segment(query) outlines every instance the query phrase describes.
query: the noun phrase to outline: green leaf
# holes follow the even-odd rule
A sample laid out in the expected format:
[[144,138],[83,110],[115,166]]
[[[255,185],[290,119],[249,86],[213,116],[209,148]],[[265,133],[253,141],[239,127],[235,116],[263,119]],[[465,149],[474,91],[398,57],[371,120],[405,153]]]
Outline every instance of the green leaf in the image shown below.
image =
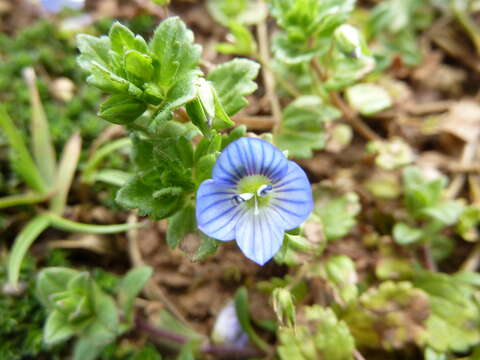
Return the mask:
[[315,210],[321,221],[325,235],[328,241],[331,241],[342,237],[346,235],[356,223],[356,216],[360,210],[359,197],[354,193],[348,193],[340,197],[324,202],[316,203]]
[[111,49],[121,55],[123,55],[130,50],[136,50],[142,53],[148,53],[148,47],[143,38],[139,35],[135,36],[133,32],[125,26],[118,22],[116,22],[111,26],[109,33],[109,37],[111,44]]
[[218,52],[226,54],[233,54],[247,56],[251,56],[255,54],[257,50],[257,45],[249,29],[241,24],[231,20],[228,24],[228,28],[233,38],[232,42],[226,43],[220,43],[215,46]]
[[51,295],[57,293],[67,291],[67,285],[74,277],[78,275],[78,271],[69,268],[55,267],[50,267],[48,268],[42,269],[38,275],[36,282],[35,295],[45,307],[50,308],[54,305],[51,300]]
[[55,183],[55,193],[51,199],[50,204],[50,209],[53,213],[62,214],[66,205],[68,195],[78,163],[80,157],[82,140],[79,133],[77,131],[67,142],[64,147],[58,167]]
[[411,227],[404,223],[396,223],[393,229],[393,235],[395,242],[401,245],[407,245],[416,243],[420,241],[424,234],[424,232],[420,229]]
[[199,184],[205,180],[211,178],[212,171],[214,166],[216,162],[217,156],[216,154],[209,154],[202,156],[198,161],[195,168],[195,175],[197,183]]
[[100,111],[97,115],[104,119],[112,123],[123,125],[131,123],[144,113],[147,107],[144,103],[130,96],[121,94],[123,95],[113,95],[101,104]]
[[19,275],[22,262],[27,252],[31,245],[38,237],[50,224],[49,218],[45,215],[38,215],[31,220],[30,220],[18,234],[16,237],[8,259],[8,281],[12,286],[16,287],[18,283]]
[[79,338],[75,343],[73,354],[73,360],[96,360],[103,350],[104,346],[99,346],[90,342],[89,340],[83,338]]
[[200,247],[198,249],[195,255],[194,260],[196,261],[200,261],[204,259],[208,256],[213,254],[217,251],[220,242],[212,238],[205,235],[205,234],[201,233],[200,235],[201,241]]
[[186,343],[188,344],[183,345],[177,358],[175,359],[178,360],[195,360],[194,354],[195,344],[191,342]]
[[480,334],[478,331],[480,324],[480,311],[474,289],[467,284],[459,281],[454,277],[444,274],[437,273],[421,272],[416,278],[414,282],[417,287],[423,289],[429,296],[431,306],[430,313],[426,323],[427,331],[425,342],[429,346],[436,351],[441,353],[449,351],[462,352],[466,351],[472,346],[480,341]]
[[242,328],[248,336],[251,341],[261,349],[266,352],[268,352],[269,347],[267,343],[260,337],[256,333],[251,325],[250,316],[248,305],[248,296],[247,291],[245,287],[241,287],[236,293],[234,298],[235,308],[239,322]]
[[356,299],[358,292],[356,284],[358,280],[354,262],[348,257],[344,255],[336,255],[329,258],[325,263],[325,271],[327,279],[337,292],[339,297],[345,302],[348,303]]
[[82,337],[84,337],[93,344],[98,346],[107,344],[113,341],[120,331],[118,325],[119,321],[117,308],[115,303],[111,296],[104,294],[95,284],[94,297],[94,312],[95,316],[86,328],[82,329]]
[[200,60],[201,46],[193,44],[194,38],[193,34],[178,17],[170,17],[162,22],[155,31],[150,47],[158,62],[159,70],[155,75],[160,86],[165,89],[169,89],[174,84],[181,78],[186,76],[191,81],[194,77],[192,71],[196,69]]
[[147,282],[151,276],[153,271],[151,267],[145,266],[142,267],[134,268],[127,273],[121,281],[119,285],[118,292],[118,298],[119,304],[122,309],[124,313],[125,318],[127,322],[132,323],[133,319],[133,313],[134,301]]
[[187,203],[185,206],[168,220],[168,227],[166,239],[168,244],[171,249],[175,248],[187,234],[197,231],[195,212],[195,207],[193,203]]
[[404,201],[409,212],[416,217],[423,217],[422,211],[426,208],[436,206],[441,202],[442,194],[446,184],[445,178],[440,178],[430,181],[425,180],[418,168],[411,166],[404,169],[403,174],[404,190],[405,194]]
[[467,241],[471,241],[472,242],[477,240],[478,236],[477,226],[480,222],[480,207],[474,206],[466,206],[459,219],[459,221],[456,227],[456,231]]
[[28,85],[30,94],[31,114],[30,133],[32,140],[32,152],[36,163],[46,185],[52,187],[56,173],[56,159],[55,150],[51,138],[48,122],[42,105],[37,87],[35,73],[32,67],[24,70],[24,76]]
[[399,282],[385,281],[377,287],[373,287],[364,292],[356,303],[348,308],[341,316],[349,326],[351,332],[358,346],[381,349],[388,349],[404,348],[412,344],[423,345],[427,330],[427,323],[430,307],[430,302],[427,293],[410,282],[404,281]]
[[138,85],[138,86],[142,86],[144,82],[148,82],[152,77],[154,72],[154,68],[152,64],[152,59],[147,55],[141,53],[135,50],[129,50],[125,55],[124,60],[125,64],[124,66],[126,74],[128,80]]
[[461,201],[454,200],[450,201],[447,201],[432,207],[427,207],[422,210],[422,214],[436,220],[445,226],[449,226],[455,224],[458,220],[464,209],[464,205]]
[[75,332],[73,328],[69,323],[65,315],[55,309],[54,311],[49,314],[46,321],[43,332],[43,338],[46,345],[51,345],[68,340]]
[[0,105],[0,127],[3,131],[10,145],[12,153],[12,159],[11,163],[15,165],[15,169],[22,178],[31,189],[40,193],[44,194],[48,192],[48,188],[45,183],[29,152],[21,135],[21,132],[16,128],[6,111],[5,106]]
[[308,360],[313,359],[336,360],[349,360],[353,359],[353,353],[355,349],[355,342],[347,326],[344,321],[339,321],[334,312],[330,309],[325,309],[318,305],[303,308],[303,316],[299,317],[296,327],[283,327],[279,329],[278,334],[280,344],[278,347],[278,353],[281,360]]
[[373,115],[392,106],[392,101],[388,92],[381,86],[370,83],[365,83],[361,84],[357,84],[346,89],[346,97],[351,107],[356,110],[361,114],[367,116]]
[[245,25],[257,24],[265,20],[267,13],[267,8],[262,1],[254,0],[209,0],[207,3],[207,8],[209,12],[216,21],[226,26],[233,21],[240,24]]
[[141,215],[147,215],[155,219],[162,219],[170,216],[180,209],[183,204],[184,196],[179,187],[179,191],[173,191],[173,188],[163,188],[169,190],[159,194],[159,187],[145,183],[139,176],[134,176],[117,192],[116,201],[123,207],[131,209],[138,209]]
[[105,169],[95,172],[92,176],[92,178],[89,183],[93,184],[97,181],[116,186],[120,187],[124,186],[127,182],[132,176],[132,174],[120,170],[112,169]]
[[340,112],[334,107],[324,104],[322,100],[316,96],[303,96],[298,98],[291,103],[283,110],[281,127],[278,134],[275,138],[275,142],[281,149],[289,151],[292,156],[300,158],[307,158],[312,156],[314,150],[323,148],[325,144],[325,123],[332,121],[340,117]]
[[232,116],[248,104],[245,96],[252,94],[257,89],[257,85],[253,80],[257,77],[260,67],[258,63],[247,59],[235,59],[218,66],[207,75],[207,80],[211,81],[219,97],[220,101],[228,116]]
[[89,35],[81,34],[77,36],[77,45],[81,54],[77,60],[79,65],[86,71],[91,72],[92,64],[96,63],[108,69],[110,60],[109,49],[110,51],[110,39],[104,36],[99,38]]

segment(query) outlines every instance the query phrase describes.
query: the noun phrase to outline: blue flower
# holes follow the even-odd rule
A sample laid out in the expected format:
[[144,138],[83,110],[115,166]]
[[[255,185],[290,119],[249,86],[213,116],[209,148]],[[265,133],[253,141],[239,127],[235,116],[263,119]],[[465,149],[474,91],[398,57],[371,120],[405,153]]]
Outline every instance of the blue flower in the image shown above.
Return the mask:
[[199,229],[207,235],[221,241],[235,240],[245,256],[261,265],[270,260],[281,247],[285,231],[296,228],[306,220],[313,208],[313,203],[311,187],[306,174],[296,163],[288,160],[280,150],[268,142],[260,139],[244,137],[228,145],[219,157],[213,169],[212,178],[203,182],[198,189],[196,200],[196,218]]
[[41,2],[43,6],[48,12],[53,13],[57,13],[64,9],[65,8],[70,8],[76,10],[83,9],[85,0],[41,0]]

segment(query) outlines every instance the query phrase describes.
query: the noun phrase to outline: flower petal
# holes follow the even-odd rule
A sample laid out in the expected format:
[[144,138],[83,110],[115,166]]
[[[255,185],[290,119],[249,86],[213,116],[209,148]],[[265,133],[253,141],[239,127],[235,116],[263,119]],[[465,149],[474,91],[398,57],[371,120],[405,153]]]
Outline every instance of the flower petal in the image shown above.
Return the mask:
[[286,230],[290,230],[296,228],[305,221],[313,210],[313,200],[311,186],[305,172],[295,163],[289,160],[287,174],[279,181],[273,184],[273,191],[269,206],[271,210],[278,214],[281,225]]
[[228,183],[209,179],[203,182],[198,189],[196,200],[196,217],[198,226],[201,231],[207,235],[218,240],[225,241],[233,240],[235,237],[235,227],[240,217],[245,210],[245,205],[235,203],[232,198],[235,194],[235,187]]
[[264,265],[269,260],[277,253],[281,246],[283,241],[284,235],[283,229],[277,226],[270,216],[271,214],[268,208],[258,210],[260,212],[256,215],[253,209],[249,209],[243,213],[236,226],[235,237],[238,245],[246,257],[260,265]]
[[222,152],[215,165],[212,174],[212,178],[220,180],[235,183],[245,176],[250,175],[259,174],[267,176],[273,181],[278,181],[287,173],[288,161],[284,154],[277,148],[268,142],[260,139],[244,137],[229,144]]

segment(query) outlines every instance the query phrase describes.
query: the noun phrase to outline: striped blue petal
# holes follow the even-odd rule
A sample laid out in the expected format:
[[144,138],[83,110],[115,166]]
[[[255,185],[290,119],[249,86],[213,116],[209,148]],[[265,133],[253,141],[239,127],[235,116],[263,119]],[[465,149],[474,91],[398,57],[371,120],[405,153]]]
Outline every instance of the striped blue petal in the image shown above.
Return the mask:
[[228,183],[209,179],[203,182],[198,189],[196,200],[196,214],[197,224],[200,230],[207,235],[218,240],[225,241],[233,240],[235,237],[235,226],[238,220],[245,210],[245,204],[238,204],[232,200],[235,193],[235,187]]
[[264,265],[268,261],[278,252],[283,242],[284,232],[282,228],[278,227],[272,217],[277,215],[271,213],[269,208],[262,208],[257,215],[253,209],[249,209],[243,213],[236,226],[235,237],[238,245],[245,256],[260,265]]
[[281,226],[286,230],[290,230],[295,228],[302,224],[309,216],[313,209],[313,200],[311,187],[308,179],[304,171],[294,162],[288,160],[288,170],[286,175],[279,181],[273,183],[273,193],[270,201],[269,208],[278,215],[278,222],[277,226]]
[[230,144],[223,150],[216,163],[213,169],[212,175],[213,179],[221,180],[227,182],[236,183],[245,176],[252,175],[262,175],[266,176],[273,181],[279,181],[286,174],[288,166],[288,160],[280,150],[270,143],[261,139],[244,137]]

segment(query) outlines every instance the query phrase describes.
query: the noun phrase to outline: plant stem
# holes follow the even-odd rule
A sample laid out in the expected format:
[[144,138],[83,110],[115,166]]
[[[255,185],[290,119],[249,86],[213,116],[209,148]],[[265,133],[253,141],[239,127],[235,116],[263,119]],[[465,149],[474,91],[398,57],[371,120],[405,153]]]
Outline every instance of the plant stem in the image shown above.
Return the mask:
[[[236,359],[243,358],[262,357],[263,353],[256,349],[242,346],[230,345],[219,345],[205,344],[200,348],[200,352],[204,354],[216,355],[221,358]],[[180,345],[186,344],[189,340],[188,338],[182,335],[154,326],[139,316],[136,316],[135,321],[135,325],[136,329],[145,333],[155,338],[170,341]]]
[[[343,116],[352,126],[352,127],[366,139],[370,141],[380,141],[383,139],[377,134],[357,116],[353,110],[346,104],[338,93],[334,91],[329,92],[330,101],[342,112]],[[327,75],[321,68],[316,58],[313,58],[311,62],[312,67],[316,74],[321,81],[325,81],[327,79]]]
[[[266,95],[270,101],[271,107],[274,123],[272,133],[275,135],[279,131],[281,123],[281,109],[280,105],[275,89],[275,78],[269,68],[269,67],[264,66],[262,70],[264,85],[265,85]],[[269,51],[269,47],[267,27],[266,22],[262,22],[257,25],[257,34],[259,45],[261,63],[265,64],[269,64],[270,60]]]
[[422,244],[419,249],[421,256],[422,261],[425,268],[429,270],[434,272],[438,270],[432,256],[430,247],[426,244]]

